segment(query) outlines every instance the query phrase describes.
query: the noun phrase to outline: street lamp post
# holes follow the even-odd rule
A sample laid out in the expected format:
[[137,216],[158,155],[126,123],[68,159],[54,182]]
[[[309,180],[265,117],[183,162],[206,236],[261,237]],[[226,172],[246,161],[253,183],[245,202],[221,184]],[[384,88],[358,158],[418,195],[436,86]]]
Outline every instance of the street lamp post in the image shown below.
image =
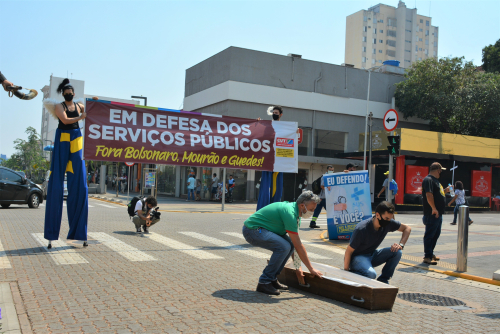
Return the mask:
[[363,167],[364,170],[368,169],[367,168],[366,160],[367,144],[368,127],[369,107],[370,86],[371,82],[371,74],[372,70],[378,69],[380,67],[371,67],[373,68],[367,70],[369,74],[368,81],[367,99],[366,108],[365,126],[364,145]]
[[[144,106],[147,106],[147,97],[139,96],[131,96],[131,98],[141,99],[144,100]],[[144,164],[140,164],[141,170],[141,176],[139,176],[139,178],[141,182],[141,184],[144,184],[142,178],[142,171],[144,168]],[[128,186],[130,187],[130,174],[129,177],[129,182]],[[142,190],[140,189],[139,190],[142,194]],[[153,196],[153,191],[152,194]]]

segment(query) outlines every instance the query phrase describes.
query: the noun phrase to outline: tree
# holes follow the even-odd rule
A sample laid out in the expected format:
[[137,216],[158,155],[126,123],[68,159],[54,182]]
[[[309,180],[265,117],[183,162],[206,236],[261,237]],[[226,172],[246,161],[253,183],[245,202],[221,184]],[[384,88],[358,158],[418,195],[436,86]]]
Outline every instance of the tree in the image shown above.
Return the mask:
[[500,39],[493,45],[486,46],[482,50],[482,60],[483,62],[482,67],[485,72],[489,72],[493,73],[495,72],[500,73]]
[[467,62],[462,58],[442,58],[438,60],[433,57],[413,64],[405,74],[405,80],[397,84],[395,95],[397,108],[404,114],[404,118],[415,117],[430,121],[430,129],[434,131],[495,138],[500,138],[500,73],[488,73],[477,71],[472,62]]
[[32,127],[28,127],[25,132],[29,135],[27,140],[19,139],[19,138],[14,141],[16,152],[7,160],[2,160],[1,165],[11,169],[24,171],[28,175],[32,176],[34,172],[44,172],[50,168],[49,164],[42,155],[42,151],[40,138],[36,130]]

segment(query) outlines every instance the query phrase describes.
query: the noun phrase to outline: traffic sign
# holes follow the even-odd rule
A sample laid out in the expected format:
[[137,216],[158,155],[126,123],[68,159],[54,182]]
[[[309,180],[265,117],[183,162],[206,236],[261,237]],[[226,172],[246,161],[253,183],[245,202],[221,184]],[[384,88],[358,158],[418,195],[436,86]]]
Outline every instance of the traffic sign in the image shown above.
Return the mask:
[[298,130],[298,144],[301,144],[303,140],[303,131],[300,127]]
[[134,165],[134,163],[132,162],[125,162],[125,165],[129,167],[135,166]]
[[383,123],[384,129],[389,132],[395,130],[398,124],[399,119],[397,111],[393,109],[389,109],[385,114],[384,116]]

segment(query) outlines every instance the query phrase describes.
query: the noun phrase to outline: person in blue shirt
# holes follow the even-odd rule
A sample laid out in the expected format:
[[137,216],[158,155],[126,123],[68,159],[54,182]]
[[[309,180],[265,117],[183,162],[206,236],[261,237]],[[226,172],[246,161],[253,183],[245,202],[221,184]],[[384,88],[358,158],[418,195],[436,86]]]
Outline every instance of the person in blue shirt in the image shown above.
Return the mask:
[[192,198],[193,202],[195,199],[194,191],[196,186],[196,182],[195,175],[191,174],[190,174],[188,179],[187,186],[188,192],[188,196],[186,201],[188,201]]

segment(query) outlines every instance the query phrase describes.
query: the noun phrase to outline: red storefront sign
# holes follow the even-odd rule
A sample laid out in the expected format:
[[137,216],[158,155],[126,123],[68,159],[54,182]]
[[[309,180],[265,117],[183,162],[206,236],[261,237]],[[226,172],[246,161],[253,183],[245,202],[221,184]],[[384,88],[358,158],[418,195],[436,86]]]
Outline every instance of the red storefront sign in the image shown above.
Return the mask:
[[[124,104],[87,100],[86,112],[84,157],[89,160],[144,163],[216,167],[239,168],[272,171],[276,169],[275,160],[282,156],[295,158],[294,147],[294,138],[280,136],[281,141],[277,145],[285,148],[274,149],[276,126],[286,124],[277,124],[273,127],[272,121],[262,121],[182,111],[165,110],[158,108],[147,108]],[[296,127],[291,133],[295,135]]]
[[406,165],[406,180],[405,193],[410,194],[422,194],[422,183],[423,179],[427,176],[429,171],[429,167],[422,166],[418,166]]
[[471,196],[480,197],[491,197],[491,187],[492,175],[491,171],[481,171],[473,170],[472,173],[471,192]]

